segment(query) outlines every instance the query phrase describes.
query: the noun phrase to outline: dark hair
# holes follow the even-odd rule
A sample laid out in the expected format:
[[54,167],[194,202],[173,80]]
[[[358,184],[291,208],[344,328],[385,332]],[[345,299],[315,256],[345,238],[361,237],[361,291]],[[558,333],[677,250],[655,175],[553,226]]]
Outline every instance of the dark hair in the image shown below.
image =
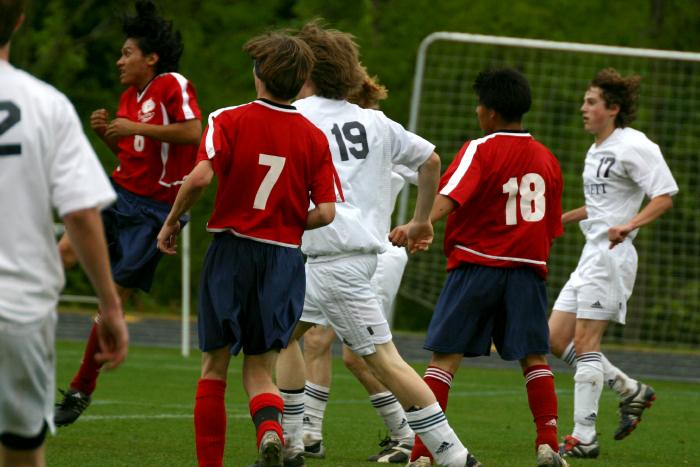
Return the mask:
[[338,30],[330,29],[324,29],[321,25],[319,20],[315,20],[306,24],[298,33],[298,37],[308,44],[313,52],[316,62],[311,75],[311,79],[316,89],[317,95],[331,99],[345,99],[362,85],[365,77],[359,59],[358,47],[352,35]]
[[25,5],[25,0],[0,0],[0,46],[6,45],[10,40],[17,24],[17,22],[24,11]]
[[606,108],[610,108],[614,105],[618,105],[620,110],[615,119],[615,126],[623,128],[630,124],[635,119],[639,94],[641,77],[637,75],[622,77],[614,68],[606,68],[599,71],[594,78],[589,84],[589,88],[594,87],[600,88],[602,98],[605,102]]
[[522,116],[531,109],[531,93],[528,81],[521,73],[513,69],[494,69],[480,72],[474,81],[473,88],[478,97],[479,104],[498,113],[505,122],[516,122],[522,120]]
[[362,71],[364,76],[364,80],[360,88],[357,89],[351,94],[347,98],[348,101],[356,104],[363,108],[378,109],[379,107],[379,101],[386,99],[388,95],[386,87],[378,82],[378,78],[369,76],[366,67],[362,66]]
[[137,0],[135,4],[136,16],[125,16],[123,22],[123,32],[125,36],[136,40],[141,51],[145,55],[156,53],[159,57],[155,67],[156,74],[177,71],[180,58],[184,48],[180,32],[173,30],[173,24],[157,14],[156,7],[151,0]]
[[243,50],[254,60],[254,70],[257,77],[265,84],[267,91],[277,98],[285,100],[291,100],[297,95],[308,78],[314,65],[314,57],[310,48],[301,40],[285,32],[271,32],[251,39],[243,46]]

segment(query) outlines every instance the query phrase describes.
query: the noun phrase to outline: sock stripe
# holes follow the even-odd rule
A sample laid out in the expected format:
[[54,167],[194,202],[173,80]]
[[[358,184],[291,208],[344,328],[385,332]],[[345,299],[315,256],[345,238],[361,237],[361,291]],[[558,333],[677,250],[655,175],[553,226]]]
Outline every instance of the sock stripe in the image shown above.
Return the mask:
[[447,420],[445,415],[441,410],[440,412],[419,420],[409,421],[409,425],[415,432],[426,431],[432,427],[434,427],[444,422]]
[[305,394],[311,397],[323,402],[327,402],[329,398],[329,392],[324,391],[316,389],[311,387],[307,383],[304,390]]
[[287,415],[300,415],[304,413],[304,405],[303,403],[301,404],[285,404],[284,407],[284,414]]
[[537,370],[535,370],[530,372],[525,376],[525,380],[526,384],[527,384],[536,379],[546,377],[553,377],[554,376],[551,370],[541,369]]
[[576,358],[577,362],[602,362],[602,356],[600,352],[589,352],[578,355]]
[[388,394],[390,395],[380,397],[370,396],[371,404],[372,402],[373,407],[378,408],[387,406],[398,402],[396,398],[393,394]]
[[562,359],[570,366],[574,366],[576,361],[576,353],[575,348],[573,342],[571,342],[567,347],[565,350],[564,354],[562,355]]
[[446,371],[436,367],[428,367],[425,373],[424,378],[430,378],[435,379],[444,383],[451,388],[453,378],[452,374]]

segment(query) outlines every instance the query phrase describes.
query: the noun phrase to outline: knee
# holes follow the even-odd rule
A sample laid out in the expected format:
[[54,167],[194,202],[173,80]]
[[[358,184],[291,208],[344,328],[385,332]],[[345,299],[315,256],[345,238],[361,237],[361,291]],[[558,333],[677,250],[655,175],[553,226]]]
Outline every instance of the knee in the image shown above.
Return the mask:
[[354,374],[356,375],[367,368],[362,358],[358,356],[351,351],[345,350],[343,353],[343,362],[346,368]]
[[558,358],[562,356],[571,341],[557,335],[551,334],[550,337],[550,349],[552,354]]

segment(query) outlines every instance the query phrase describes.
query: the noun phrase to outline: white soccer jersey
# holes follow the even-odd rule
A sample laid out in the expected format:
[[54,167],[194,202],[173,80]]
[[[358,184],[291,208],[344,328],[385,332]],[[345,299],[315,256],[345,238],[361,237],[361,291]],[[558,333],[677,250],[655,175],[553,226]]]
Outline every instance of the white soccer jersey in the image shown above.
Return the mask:
[[53,227],[52,207],[57,209],[60,216],[79,210],[98,206],[102,207],[114,201],[116,196],[95,154],[85,136],[74,108],[65,96],[49,85],[14,67],[0,59],[0,221],[0,319],[18,323],[35,321],[54,311],[64,279]]
[[344,101],[313,96],[294,102],[299,111],[326,134],[346,201],[336,205],[336,215],[334,221],[328,226],[305,232],[302,241],[302,252],[311,257],[357,253],[376,253],[384,250],[393,203],[391,185],[392,166],[401,165],[415,171],[427,160],[436,147],[422,138],[408,131],[379,111],[363,108]]
[[[608,231],[610,227],[626,223],[638,213],[645,195],[651,198],[666,194],[673,195],[678,192],[678,187],[658,146],[646,137],[644,133],[631,128],[618,128],[599,145],[593,144],[587,153],[583,174],[583,184],[587,214],[587,218],[579,223],[587,241],[607,240]],[[633,240],[638,231],[630,232],[629,238]]]

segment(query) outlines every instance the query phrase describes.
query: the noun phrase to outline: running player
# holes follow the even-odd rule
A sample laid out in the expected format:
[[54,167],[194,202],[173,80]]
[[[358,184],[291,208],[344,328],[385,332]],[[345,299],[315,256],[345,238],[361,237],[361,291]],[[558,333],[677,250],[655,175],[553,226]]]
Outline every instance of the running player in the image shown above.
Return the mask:
[[406,412],[408,423],[415,432],[420,434],[441,465],[455,467],[479,465],[457,437],[428,387],[398,353],[391,339],[391,333],[371,284],[379,253],[383,250],[391,210],[390,177],[393,164],[405,165],[418,173],[418,193],[416,209],[409,226],[408,249],[413,252],[426,248],[434,236],[429,216],[439,177],[440,162],[432,144],[409,132],[379,111],[361,108],[345,100],[350,92],[362,84],[363,78],[356,44],[349,34],[333,30],[325,30],[315,23],[309,23],[298,34],[313,49],[316,64],[300,96],[308,96],[296,102],[299,110],[326,134],[347,201],[338,206],[336,217],[332,225],[304,234],[302,248],[308,259],[306,267],[307,289],[302,318],[287,349],[282,351],[277,367],[277,381],[285,401],[285,432],[288,436],[287,456],[303,450],[302,423],[304,383],[304,362],[298,339],[316,322],[327,320],[345,345],[364,359],[378,380],[393,393]]
[[[336,193],[341,194],[327,141],[323,134],[290,104],[308,77],[314,62],[313,53],[302,40],[282,33],[273,33],[252,39],[243,48],[254,60],[254,77],[258,100],[245,105],[220,109],[211,114],[194,169],[184,184],[158,237],[158,247],[165,253],[174,254],[181,216],[189,210],[216,173],[218,181],[214,210],[206,228],[216,235],[206,254],[200,286],[198,323],[200,348],[203,353],[201,378],[198,383],[195,407],[195,428],[197,455],[200,466],[222,466],[226,431],[225,389],[230,358],[243,350],[243,386],[249,398],[250,413],[256,427],[259,452],[258,466],[282,466],[283,435],[281,425],[283,402],[272,380],[272,373],[278,353],[286,345],[302,312],[305,287],[303,258],[299,248],[303,231],[323,226],[334,220]],[[302,454],[294,465],[304,465]],[[310,200],[315,206],[309,211]]]
[[[673,206],[672,198],[678,191],[678,187],[658,147],[641,132],[629,127],[635,117],[640,80],[638,76],[622,77],[616,70],[608,68],[598,72],[587,88],[581,109],[585,130],[593,135],[594,142],[587,152],[583,173],[585,206],[566,212],[561,219],[565,223],[579,221],[586,240],[578,266],[559,294],[549,320],[552,352],[575,368],[574,429],[561,446],[564,456],[594,458],[600,455],[595,426],[600,395],[605,383],[620,396],[620,423],[614,435],[615,440],[622,440],[635,429],[645,408],[650,406],[657,396],[651,387],[630,377],[608,361],[601,351],[601,341],[609,322],[625,323],[627,302],[632,293],[637,269],[637,255],[633,242],[639,228],[652,222]],[[645,195],[651,200],[640,212]]]
[[[123,31],[126,37],[117,65],[121,83],[127,88],[121,96],[117,118],[111,121],[105,109],[96,110],[91,116],[91,127],[119,158],[119,164],[112,174],[112,181],[118,197],[117,203],[102,213],[107,235],[112,271],[120,297],[124,303],[136,288],[149,292],[161,255],[156,248],[155,239],[182,182],[193,166],[201,130],[200,115],[194,88],[184,77],[176,72],[183,47],[179,32],[173,31],[172,24],[156,14],[155,6],[149,1],[136,1],[136,16],[125,17]],[[88,406],[101,368],[92,357],[100,351],[95,324],[89,337],[80,367],[55,412],[56,425],[61,426],[73,423]],[[69,235],[62,239],[59,245],[65,266],[72,266],[75,257]]]
[[[524,372],[529,405],[536,425],[537,464],[541,466],[566,466],[558,453],[557,424],[557,401],[552,373],[545,357],[549,350],[546,287],[547,261],[552,240],[562,234],[561,213],[562,174],[557,159],[522,127],[522,117],[531,107],[530,85],[523,75],[511,68],[480,72],[473,85],[478,98],[476,112],[480,127],[486,136],[465,143],[443,176],[431,216],[433,223],[448,215],[445,236],[448,276],[429,326],[425,348],[434,352],[424,378],[445,411],[450,387],[463,358],[489,355],[492,341],[503,360],[518,360]],[[431,466],[430,455],[417,437],[410,466]],[[392,230],[391,239],[400,244],[405,243],[405,225]]]
[[0,466],[44,466],[44,440],[48,430],[53,431],[53,404],[55,392],[55,348],[56,307],[64,278],[54,236],[52,209],[57,210],[74,242],[76,252],[97,294],[101,319],[96,333],[102,350],[95,358],[111,367],[118,366],[126,357],[128,337],[119,297],[112,281],[105,238],[99,210],[114,201],[115,195],[101,166],[84,133],[74,108],[65,96],[49,85],[9,64],[10,39],[23,21],[24,2],[20,0],[0,0],[0,152],[0,216],[4,221],[0,233]]

